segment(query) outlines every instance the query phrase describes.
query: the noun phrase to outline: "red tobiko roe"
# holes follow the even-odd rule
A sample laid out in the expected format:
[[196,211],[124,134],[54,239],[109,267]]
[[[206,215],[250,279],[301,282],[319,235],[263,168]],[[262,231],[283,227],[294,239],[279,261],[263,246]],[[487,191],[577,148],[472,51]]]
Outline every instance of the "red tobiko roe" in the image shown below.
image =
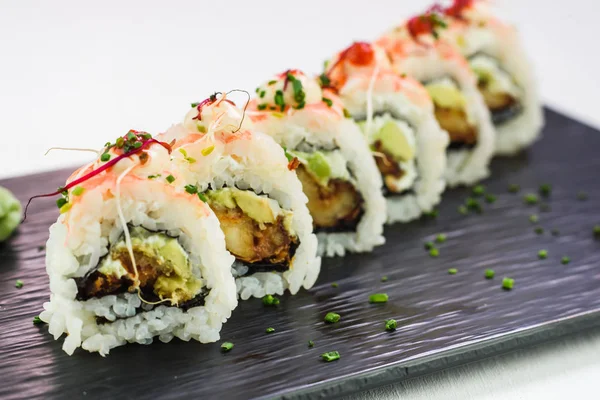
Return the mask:
[[[340,51],[338,58],[334,64],[330,67],[325,75],[329,78],[330,74],[335,71],[335,69],[342,65],[343,62],[347,61],[356,66],[365,66],[370,64],[375,57],[375,53],[371,44],[366,42],[355,42],[341,52]],[[333,86],[325,86],[337,90],[334,83]]]
[[414,38],[422,34],[426,34],[433,33],[435,28],[435,23],[432,15],[446,12],[439,4],[436,4],[431,7],[423,14],[414,17],[408,20],[407,25],[410,34]]
[[449,16],[457,18],[461,18],[462,17],[462,13],[465,9],[470,7],[474,4],[475,0],[454,0],[453,4],[449,7],[444,10],[444,13]]
[[[149,145],[154,143],[160,145],[166,149],[170,154],[172,150],[172,146],[170,144],[151,138],[143,141],[143,133],[131,130],[129,133],[133,133],[142,143],[140,147],[132,149],[117,156],[104,164],[81,177],[71,182],[63,187],[58,188],[55,192],[33,196],[29,199],[24,211],[23,223],[26,220],[28,207],[32,201],[37,198],[50,197],[60,194],[78,185],[107,170],[116,164],[121,160],[141,152],[146,149]],[[123,136],[123,139],[127,139],[127,136]]]

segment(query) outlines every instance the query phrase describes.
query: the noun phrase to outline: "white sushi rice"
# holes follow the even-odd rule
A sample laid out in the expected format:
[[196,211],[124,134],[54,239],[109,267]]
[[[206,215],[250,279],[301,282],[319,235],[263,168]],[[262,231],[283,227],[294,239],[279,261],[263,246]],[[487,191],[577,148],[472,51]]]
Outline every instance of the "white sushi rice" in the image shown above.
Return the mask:
[[[101,257],[107,254],[110,244],[119,239],[123,231],[118,219],[116,199],[111,193],[114,189],[114,180],[86,190],[77,203],[52,226],[47,244],[46,267],[50,279],[51,301],[46,303],[40,318],[49,324],[49,331],[56,339],[67,333],[62,349],[71,355],[78,347],[105,355],[114,347],[129,343],[150,344],[155,336],[166,343],[174,337],[184,340],[194,339],[204,343],[217,341],[222,324],[229,318],[237,303],[234,280],[230,270],[233,258],[225,249],[225,241],[216,216],[200,203],[188,201],[189,195],[157,182],[126,177],[121,183],[120,206],[127,223],[153,230],[163,230],[174,236],[188,252],[193,274],[204,281],[208,294],[203,305],[184,310],[161,304],[149,310],[136,294],[127,293],[82,301],[76,301],[77,287],[74,278],[82,277],[97,265]],[[96,317],[105,318],[108,322],[98,325]]]
[[[415,171],[414,160],[408,165],[400,164],[402,170],[407,171],[401,179],[407,176],[412,178],[405,183],[400,181],[401,189],[412,189],[412,193],[408,193],[400,196],[391,196],[386,198],[387,206],[387,223],[406,222],[416,219],[424,212],[430,212],[441,200],[441,196],[446,186],[444,175],[446,167],[446,155],[445,150],[449,141],[447,133],[440,128],[433,114],[432,103],[428,107],[422,108],[417,106],[407,99],[405,95],[399,92],[389,91],[389,87],[385,87],[380,91],[372,92],[372,107],[374,115],[383,115],[383,117],[374,117],[372,132],[376,131],[379,124],[387,119],[391,119],[402,125],[402,132],[408,136],[407,140],[414,148],[416,164]],[[366,119],[366,108],[368,92],[363,91],[355,91],[351,86],[347,86],[340,93],[345,105],[355,119]]]
[[477,144],[471,149],[447,149],[447,164],[445,178],[450,187],[472,184],[489,176],[489,164],[494,153],[495,139],[495,130],[492,123],[489,111],[485,104],[484,100],[478,89],[475,75],[467,66],[456,62],[456,60],[442,57],[438,52],[428,52],[427,56],[406,58],[399,68],[402,72],[422,82],[426,82],[449,78],[457,83],[467,103],[467,113],[473,118],[478,130]]
[[[533,70],[528,57],[514,28],[497,24],[479,24],[468,28],[461,37],[460,44],[461,51],[467,58],[481,54],[495,59],[501,68],[509,74],[520,88],[522,93],[519,99],[523,108],[520,114],[506,122],[496,125],[496,138],[495,153],[501,155],[511,155],[532,144],[539,136],[544,123],[543,111]],[[480,7],[485,10],[486,5],[476,5],[477,11]]]
[[[291,228],[299,238],[299,245],[296,250],[289,270],[285,272],[268,272],[236,277],[237,292],[240,298],[245,300],[251,297],[262,297],[267,294],[282,294],[286,289],[295,294],[303,287],[308,290],[313,286],[320,272],[321,258],[317,256],[317,237],[313,234],[312,219],[306,205],[308,200],[302,190],[302,186],[296,175],[287,168],[287,161],[283,149],[268,136],[258,132],[253,132],[250,138],[243,138],[231,143],[225,152],[219,143],[209,157],[203,157],[202,170],[194,170],[192,165],[187,171],[189,181],[197,182],[200,191],[204,191],[210,187],[214,190],[224,187],[234,187],[244,190],[251,190],[258,194],[264,194],[278,202],[281,208],[293,211]],[[181,125],[174,125],[163,135],[168,139],[182,136],[181,132],[186,129]],[[183,158],[177,156],[174,161],[185,168],[186,162]],[[194,148],[186,147],[188,154],[195,154]]]

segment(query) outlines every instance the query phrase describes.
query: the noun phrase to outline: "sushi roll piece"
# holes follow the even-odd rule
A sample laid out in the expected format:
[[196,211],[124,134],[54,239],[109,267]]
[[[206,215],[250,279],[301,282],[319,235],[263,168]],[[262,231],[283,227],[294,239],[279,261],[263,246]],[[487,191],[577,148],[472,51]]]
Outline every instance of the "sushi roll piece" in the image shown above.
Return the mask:
[[511,155],[528,146],[539,137],[544,122],[542,106],[539,97],[533,71],[516,29],[494,16],[488,2],[475,0],[454,0],[453,4],[444,10],[449,29],[442,30],[442,35],[454,42],[461,53],[466,57],[471,68],[476,74],[478,87],[491,114],[496,131],[496,154]]
[[446,25],[436,7],[423,14],[410,19],[387,33],[375,42],[387,51],[396,70],[400,73],[413,77],[423,84],[434,102],[434,112],[439,124],[449,135],[450,143],[447,153],[446,179],[450,186],[473,184],[489,175],[489,164],[494,153],[495,133],[489,111],[477,86],[477,79],[467,61],[451,42],[445,39],[440,33]]
[[313,232],[311,217],[306,206],[307,199],[302,191],[302,187],[282,149],[272,138],[253,129],[249,118],[224,94],[215,94],[193,106],[182,123],[174,126],[161,136],[167,142],[174,140],[173,161],[185,174],[185,180],[194,184],[189,190],[199,193],[216,214],[224,233],[227,249],[235,258],[233,269],[240,298],[261,297],[271,294],[283,294],[286,289],[295,295],[301,287],[308,289],[312,287],[319,275],[321,259],[317,255],[317,239]]
[[383,227],[386,217],[385,200],[381,194],[382,180],[365,139],[356,123],[349,117],[337,95],[330,89],[322,90],[316,79],[310,78],[298,70],[289,70],[275,76],[257,89],[258,98],[250,103],[249,114],[256,128],[270,135],[285,149],[290,162],[299,164],[296,171],[308,200],[308,205],[319,242],[319,254],[329,256],[343,256],[347,250],[354,252],[367,252],[384,243]]
[[384,183],[384,193],[387,203],[387,223],[406,222],[419,217],[423,212],[429,212],[440,200],[445,187],[446,149],[449,143],[448,134],[441,129],[435,117],[433,104],[425,88],[417,81],[409,77],[402,77],[394,71],[387,55],[382,48],[363,42],[357,42],[339,53],[329,62],[321,81],[322,85],[335,88],[347,109],[360,126],[367,140]]
[[59,220],[51,226],[47,244],[46,267],[50,280],[51,300],[45,304],[40,318],[49,324],[49,331],[56,339],[67,333],[62,350],[71,355],[78,347],[105,355],[114,347],[129,343],[150,344],[156,336],[164,343],[176,337],[186,341],[193,339],[205,343],[218,341],[222,325],[230,316],[237,303],[235,284],[231,269],[234,259],[225,248],[225,239],[216,216],[199,197],[186,191],[181,174],[169,167],[170,146],[153,139],[146,133],[132,131],[107,146],[99,159],[75,172],[57,192],[63,194],[56,203],[60,208]]

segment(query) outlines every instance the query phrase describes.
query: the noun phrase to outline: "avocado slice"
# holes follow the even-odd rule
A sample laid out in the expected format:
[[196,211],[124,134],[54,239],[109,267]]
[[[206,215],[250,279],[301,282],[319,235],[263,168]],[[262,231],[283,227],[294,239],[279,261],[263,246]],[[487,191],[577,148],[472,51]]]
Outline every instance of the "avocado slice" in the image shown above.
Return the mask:
[[404,133],[398,124],[391,120],[385,122],[379,131],[375,134],[375,140],[380,140],[383,149],[397,161],[410,161],[415,157],[414,150],[408,141]]
[[434,102],[438,107],[458,110],[466,108],[466,100],[463,94],[458,88],[443,82],[435,82],[426,85],[426,89]]

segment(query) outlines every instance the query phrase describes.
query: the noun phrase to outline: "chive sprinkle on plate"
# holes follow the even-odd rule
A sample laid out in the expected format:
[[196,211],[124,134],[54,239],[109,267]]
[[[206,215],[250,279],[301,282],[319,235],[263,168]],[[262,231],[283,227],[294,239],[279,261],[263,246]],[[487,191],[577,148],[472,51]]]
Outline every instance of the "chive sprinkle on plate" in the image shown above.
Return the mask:
[[534,231],[536,234],[540,235],[544,233],[544,229],[543,228],[538,226],[538,227],[535,228]]
[[548,251],[546,250],[540,250],[538,253],[538,258],[541,259],[546,259],[548,255]]
[[271,327],[267,327],[265,332],[268,334],[275,332],[275,329]]
[[502,283],[502,288],[506,290],[509,290],[513,289],[514,285],[514,279],[506,277],[504,277]]
[[427,250],[430,250],[434,248],[434,243],[430,241],[429,241],[424,244],[424,248]]
[[432,257],[438,257],[439,255],[439,250],[436,248],[432,248],[431,250],[430,248],[429,255]]
[[15,285],[15,287],[19,289],[23,287],[24,284],[22,280],[18,279],[20,280],[16,280]]
[[329,362],[334,361],[340,359],[340,355],[338,351],[332,351],[328,352],[321,354],[321,358],[326,362]]
[[445,242],[447,238],[446,234],[442,233],[437,235],[435,241],[438,243],[443,243]]
[[534,224],[539,222],[539,218],[538,215],[534,214],[529,216],[529,221]]
[[563,258],[562,256],[561,262],[564,266],[565,265],[569,264],[571,260],[570,257],[566,256],[564,256]]
[[381,278],[381,282],[386,282],[388,281],[388,277],[386,276],[382,276]]
[[458,270],[455,268],[451,268],[449,269],[448,270],[448,274],[453,275],[457,274]]
[[387,294],[385,293],[377,293],[369,296],[369,303],[374,304],[382,303],[386,303],[387,302],[389,298]]
[[485,274],[485,278],[488,279],[493,279],[495,275],[495,271],[491,269],[486,269]]
[[539,188],[539,192],[542,196],[546,197],[550,195],[552,190],[552,186],[549,184],[541,184]]
[[308,347],[310,348],[314,347],[314,342],[313,340],[309,340],[308,343]]
[[385,321],[385,329],[388,331],[392,331],[396,330],[397,326],[397,321],[393,319],[390,319]]
[[267,306],[275,306],[279,304],[280,302],[278,298],[274,296],[270,295],[267,295],[262,298],[262,300],[264,305]]
[[472,190],[472,195],[475,196],[480,196],[484,195],[485,191],[485,187],[482,185],[476,185]]
[[529,205],[534,205],[538,203],[538,196],[535,194],[531,193],[524,196],[524,202]]
[[325,322],[328,323],[337,323],[340,319],[341,318],[339,314],[331,312],[327,313],[324,319]]
[[234,346],[234,344],[230,342],[225,342],[221,344],[221,351],[224,352],[229,352]]

